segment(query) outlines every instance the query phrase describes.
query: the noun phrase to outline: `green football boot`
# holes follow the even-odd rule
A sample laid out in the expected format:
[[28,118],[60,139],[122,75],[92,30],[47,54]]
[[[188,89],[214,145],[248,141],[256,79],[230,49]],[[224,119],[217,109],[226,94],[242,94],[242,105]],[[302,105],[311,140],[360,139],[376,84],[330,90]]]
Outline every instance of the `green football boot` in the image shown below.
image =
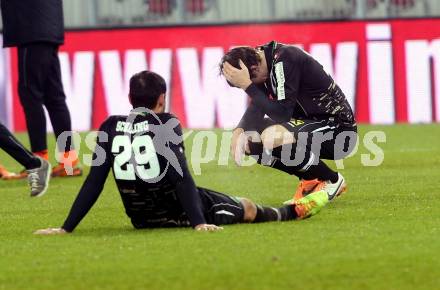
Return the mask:
[[320,190],[309,194],[302,198],[293,202],[294,207],[297,214],[297,219],[304,219],[312,216],[318,213],[329,201],[328,195],[326,191]]

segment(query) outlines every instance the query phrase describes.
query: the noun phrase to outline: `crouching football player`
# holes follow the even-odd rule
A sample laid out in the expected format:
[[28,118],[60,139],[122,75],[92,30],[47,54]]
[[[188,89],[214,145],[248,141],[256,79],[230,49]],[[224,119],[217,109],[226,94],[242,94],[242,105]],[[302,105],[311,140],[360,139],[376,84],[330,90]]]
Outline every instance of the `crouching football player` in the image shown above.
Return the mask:
[[108,174],[111,168],[127,214],[136,229],[162,227],[191,226],[197,230],[207,231],[221,229],[218,225],[246,222],[280,221],[306,218],[318,212],[329,201],[325,191],[317,192],[288,205],[278,208],[260,206],[245,198],[237,198],[196,186],[188,169],[185,157],[180,122],[172,115],[164,112],[166,85],[162,77],[152,72],[144,71],[134,75],[130,80],[129,99],[134,108],[128,116],[111,116],[100,126],[101,138],[99,134],[93,158],[93,165],[62,227],[39,230],[36,234],[58,234],[72,232],[93,205],[101,193]]
[[[232,149],[236,162],[240,163],[243,154],[250,154],[261,164],[270,166],[300,178],[300,183],[292,199],[297,200],[312,192],[323,190],[327,192],[330,200],[339,195],[346,189],[346,183],[342,175],[330,169],[321,159],[335,160],[344,158],[349,155],[355,146],[357,138],[357,128],[351,107],[340,88],[315,59],[298,47],[272,42],[256,48],[248,47],[236,47],[229,51],[223,58],[220,65],[221,72],[225,77],[230,85],[243,89],[251,97],[251,103],[233,133]],[[257,132],[256,136],[251,138],[243,132]]]

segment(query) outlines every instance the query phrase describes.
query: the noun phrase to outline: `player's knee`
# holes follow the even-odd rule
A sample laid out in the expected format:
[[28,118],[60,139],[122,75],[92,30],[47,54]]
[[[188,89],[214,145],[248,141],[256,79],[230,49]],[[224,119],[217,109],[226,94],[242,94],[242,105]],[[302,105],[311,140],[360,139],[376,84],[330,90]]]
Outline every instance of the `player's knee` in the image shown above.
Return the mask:
[[246,198],[241,198],[240,201],[243,206],[244,210],[244,214],[243,221],[246,222],[252,222],[254,221],[257,214],[257,208],[254,202]]
[[263,145],[264,148],[270,150],[277,147],[287,144],[295,143],[295,139],[292,133],[290,133],[287,129],[280,125],[272,125],[264,130],[261,135],[261,138]]

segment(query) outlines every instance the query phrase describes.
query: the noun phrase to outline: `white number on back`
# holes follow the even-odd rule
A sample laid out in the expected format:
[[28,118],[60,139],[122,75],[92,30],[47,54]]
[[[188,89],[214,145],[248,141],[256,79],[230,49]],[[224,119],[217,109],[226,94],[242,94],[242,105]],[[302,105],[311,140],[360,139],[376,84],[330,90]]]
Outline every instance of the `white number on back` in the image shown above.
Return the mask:
[[[138,177],[144,180],[158,177],[160,173],[160,167],[159,163],[152,139],[149,135],[135,136],[132,143],[129,135],[118,135],[113,140],[111,152],[116,155],[115,156],[113,168],[114,170],[115,178],[121,180],[136,180],[136,172]],[[133,154],[135,164],[131,163]],[[121,168],[125,165],[125,169]],[[149,164],[149,168],[145,167]]]

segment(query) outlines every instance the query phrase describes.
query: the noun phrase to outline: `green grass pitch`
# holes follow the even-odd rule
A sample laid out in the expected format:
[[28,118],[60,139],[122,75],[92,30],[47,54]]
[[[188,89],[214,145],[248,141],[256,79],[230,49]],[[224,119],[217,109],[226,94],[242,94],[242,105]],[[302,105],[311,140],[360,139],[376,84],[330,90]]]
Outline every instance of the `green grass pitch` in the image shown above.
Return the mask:
[[[0,289],[231,289],[388,289],[440,289],[440,125],[397,125],[393,126],[360,126],[361,137],[369,130],[384,130],[388,142],[379,144],[384,150],[384,163],[378,167],[366,167],[361,164],[361,154],[367,152],[361,142],[359,153],[345,161],[345,169],[341,171],[348,181],[349,191],[326,207],[320,214],[306,221],[226,226],[223,232],[201,233],[186,229],[134,230],[125,214],[113,180],[109,179],[101,196],[94,207],[73,234],[65,236],[35,236],[31,234],[35,229],[61,226],[84,178],[53,179],[49,190],[44,197],[30,199],[25,181],[0,181]],[[251,198],[257,202],[275,206],[290,197],[297,184],[296,179],[271,169],[258,166],[239,168],[234,165],[218,166],[215,161],[202,166],[202,175],[194,177],[198,185],[224,192]],[[20,166],[0,151],[0,161],[11,170],[20,171]],[[18,135],[24,143],[28,144],[26,135]],[[50,137],[52,151],[54,140]],[[191,147],[191,139],[186,146]]]

